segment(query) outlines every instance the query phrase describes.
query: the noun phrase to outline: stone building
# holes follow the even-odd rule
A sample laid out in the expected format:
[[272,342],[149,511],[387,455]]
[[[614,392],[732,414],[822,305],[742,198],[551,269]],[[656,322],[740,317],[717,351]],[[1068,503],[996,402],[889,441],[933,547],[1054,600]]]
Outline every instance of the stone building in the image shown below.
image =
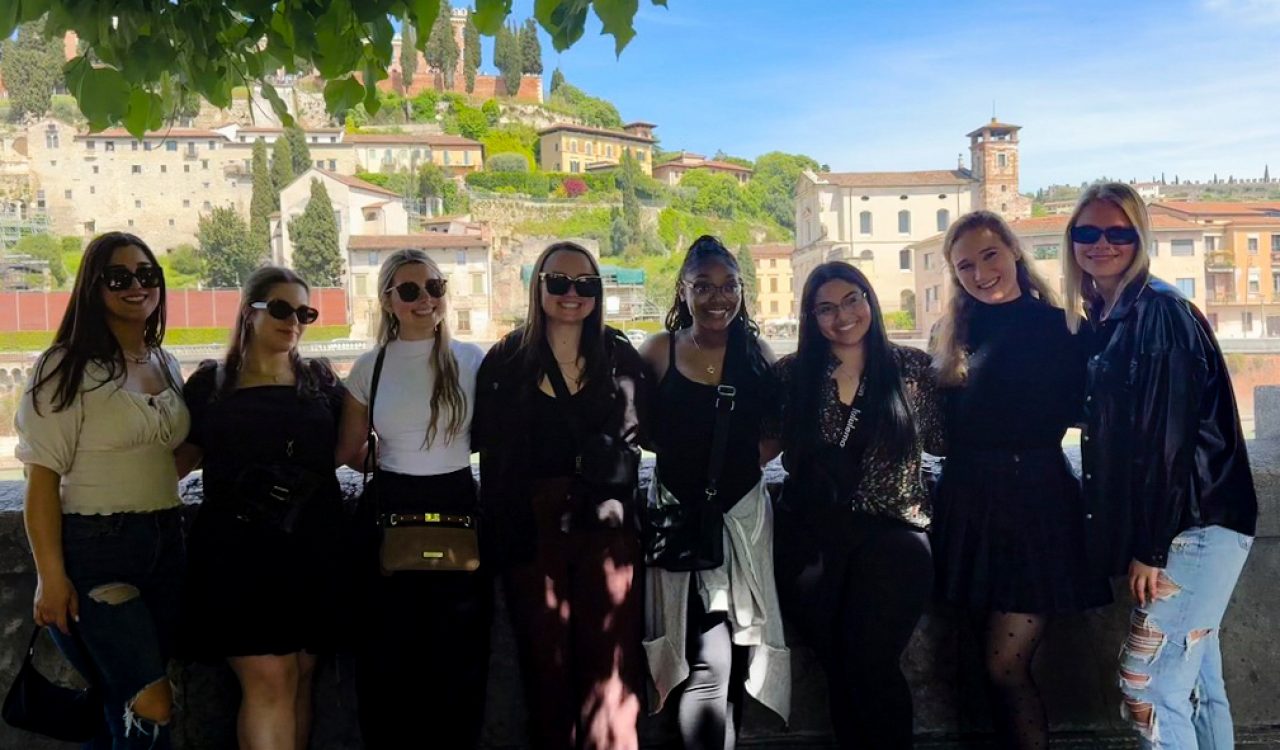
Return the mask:
[[784,327],[795,323],[800,294],[793,290],[791,259],[793,249],[789,243],[774,243],[748,246],[756,269],[756,275],[759,289],[753,312],[758,322],[767,327]]
[[541,170],[549,172],[581,173],[596,169],[612,167],[621,163],[624,153],[630,153],[645,174],[652,175],[653,129],[657,126],[644,122],[633,122],[618,130],[562,123],[540,130],[540,154]]
[[830,260],[844,260],[857,266],[869,277],[885,312],[916,311],[916,283],[910,246],[948,228],[953,219],[979,208],[995,211],[1010,219],[1030,217],[1030,199],[1019,194],[1018,126],[993,120],[966,135],[970,140],[971,168],[901,172],[803,173],[796,189],[796,236],[793,257],[793,290],[797,297],[806,277],[817,265]]
[[[1205,265],[1206,239],[1203,227],[1176,217],[1152,214],[1152,247],[1150,251],[1151,270],[1154,275],[1176,286],[1202,310],[1206,309]],[[942,249],[944,235],[939,233],[911,246],[917,304],[917,330],[926,335],[942,316],[954,290],[948,280]],[[1062,258],[1068,216],[1055,215],[1014,220],[1009,223],[1032,265],[1059,297],[1059,303],[1064,292]]]

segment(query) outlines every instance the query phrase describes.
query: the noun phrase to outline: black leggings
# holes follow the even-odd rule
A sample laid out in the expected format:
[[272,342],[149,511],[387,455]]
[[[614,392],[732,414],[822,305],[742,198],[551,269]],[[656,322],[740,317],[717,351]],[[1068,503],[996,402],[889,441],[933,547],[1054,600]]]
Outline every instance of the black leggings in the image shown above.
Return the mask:
[[911,693],[899,662],[929,599],[933,580],[933,567],[927,534],[901,522],[844,511],[830,517],[807,523],[780,515],[775,545],[778,583],[784,614],[798,626],[822,662],[828,678],[831,721],[839,747],[884,750],[912,747],[913,714]]
[[689,612],[686,653],[691,672],[679,700],[678,722],[684,750],[731,750],[735,747],[737,731],[741,723],[747,652],[746,647],[732,645],[731,627],[724,612],[707,613],[704,609],[695,579],[690,585]]

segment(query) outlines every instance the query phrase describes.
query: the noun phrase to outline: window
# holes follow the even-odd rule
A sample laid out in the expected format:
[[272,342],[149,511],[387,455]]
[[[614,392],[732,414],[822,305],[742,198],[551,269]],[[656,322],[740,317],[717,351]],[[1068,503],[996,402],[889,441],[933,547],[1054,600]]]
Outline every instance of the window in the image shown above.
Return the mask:
[[206,160],[201,160],[201,165],[202,169],[207,170],[209,166],[209,162],[206,158]]
[[64,198],[69,200],[72,199],[72,190],[68,189],[64,191]]
[[899,266],[901,271],[911,271],[911,251],[907,247],[899,251]]
[[637,149],[636,154],[635,153],[637,162],[644,162],[646,159],[646,152],[641,150]]
[[444,165],[449,166],[451,163],[451,152],[446,150],[444,153]]
[[1048,244],[1034,245],[1032,253],[1035,260],[1051,260],[1059,258],[1060,254],[1060,244]]
[[134,226],[134,220],[132,219],[128,219],[127,224],[127,225],[131,227]]
[[217,146],[216,141],[211,140],[207,142],[208,149],[212,150],[216,150]]
[[46,196],[44,190],[37,190],[36,199],[36,205],[38,210],[44,210],[46,207]]
[[585,153],[588,155],[594,155],[594,143],[589,141],[585,143]]
[[925,253],[923,256],[923,262],[924,270],[931,270],[933,267],[933,261],[934,253]]
[[464,266],[467,261],[467,252],[464,248],[463,250],[457,250],[455,253],[455,263],[460,266]]
[[906,210],[902,210],[898,212],[898,231],[902,234],[909,234],[911,231],[911,222],[910,211]]
[[1176,278],[1176,285],[1182,294],[1189,299],[1195,298],[1195,278],[1191,277],[1186,278]]
[[1194,244],[1193,240],[1187,239],[1176,239],[1171,241],[1171,255],[1175,257],[1190,257],[1194,256]]
[[1280,234],[1271,234],[1271,252],[1274,253],[1280,252]]
[[379,262],[379,253],[376,251],[368,251],[366,254],[366,265],[373,266],[377,266]]
[[777,277],[770,277],[769,282],[769,289],[770,293],[778,293],[778,281]]
[[872,234],[872,215],[870,211],[862,211],[859,215],[860,233],[866,235]]
[[190,207],[190,200],[188,199],[183,199],[182,204],[183,207],[186,208]]
[[141,199],[135,199],[135,208],[140,208],[142,207],[142,203]]
[[1159,253],[1159,240],[1153,238],[1151,241],[1149,251],[1149,256],[1153,257],[1157,257]]
[[139,142],[136,140],[132,140],[131,143],[131,150],[136,151],[137,151],[139,146]]
[[161,164],[160,169],[161,173],[167,173],[167,165],[166,165]]
[[45,135],[47,148],[54,149],[59,148],[59,134],[56,126],[51,124],[47,127]]
[[1250,268],[1248,271],[1248,284],[1247,289],[1249,294],[1256,294],[1260,293],[1260,269],[1256,268]]
[[354,293],[358,296],[368,296],[368,274],[356,274],[354,277]]
[[169,218],[168,221],[168,225],[171,227],[175,226],[175,221],[173,218]]
[[86,143],[86,149],[91,152],[96,151],[96,142],[92,140],[88,140]]
[[997,154],[997,165],[1000,167],[1007,167],[1007,155],[1003,153]]
[[114,141],[106,141],[104,144],[104,151],[110,152],[114,152],[115,148],[115,144]]
[[457,332],[460,334],[470,334],[471,332],[470,310],[457,310]]
[[1000,192],[1004,193],[1007,192],[1007,187],[1009,186],[1001,184],[1000,188]]
[[336,170],[336,160],[332,159],[328,161],[328,169],[332,171]]
[[148,140],[143,142],[144,151],[151,151],[154,144]]
[[1241,313],[1241,322],[1244,332],[1252,332],[1253,328],[1253,315],[1251,311],[1245,311]]
[[578,153],[578,144],[576,140],[570,140],[569,145],[569,153]]
[[376,160],[376,149],[370,148],[367,151],[367,158],[370,163]]
[[211,209],[211,204],[208,200],[202,202],[202,209],[207,210]]
[[99,166],[95,165],[92,168],[92,173],[95,174],[99,174]]
[[770,312],[773,314],[777,314],[779,311],[779,305],[777,300],[772,300],[770,303]]
[[178,149],[178,144],[173,140],[169,140],[165,141],[165,151],[176,152]]
[[472,151],[468,150],[463,152],[463,164],[469,166],[471,163],[471,152]]
[[1001,205],[1001,212],[1003,213],[1007,212],[1007,204],[1003,203]]
[[1280,295],[1280,271],[1273,271],[1273,294]]
[[317,160],[314,164],[315,169],[316,168],[321,168],[323,167],[323,163],[321,160]]
[[1247,241],[1247,247],[1248,253],[1252,255],[1258,253],[1259,245],[1258,237],[1249,237]]
[[485,294],[485,282],[483,273],[471,273],[471,294],[476,295],[481,295]]
[[570,160],[570,173],[576,173],[580,172],[580,166],[579,162],[575,160]]
[[131,174],[142,174],[142,166],[137,164],[131,165]]
[[1218,237],[1214,236],[1204,236],[1206,253],[1216,252],[1217,248]]
[[613,146],[610,144],[606,144],[605,149],[605,153],[606,157],[613,157]]
[[89,189],[90,194],[96,194],[96,186],[90,184]]
[[939,209],[937,212],[937,221],[936,225],[937,231],[942,232],[946,231],[950,223],[950,219],[949,210],[945,209]]

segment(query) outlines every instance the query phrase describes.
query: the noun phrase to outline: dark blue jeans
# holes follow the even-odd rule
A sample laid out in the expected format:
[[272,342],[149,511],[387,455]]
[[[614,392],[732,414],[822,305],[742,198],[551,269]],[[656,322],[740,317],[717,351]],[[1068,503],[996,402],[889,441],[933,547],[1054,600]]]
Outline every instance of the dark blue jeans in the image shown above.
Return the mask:
[[69,514],[63,516],[63,551],[66,571],[79,599],[79,621],[72,623],[69,637],[51,628],[56,644],[72,664],[104,693],[106,721],[109,733],[88,746],[97,749],[126,750],[170,747],[169,729],[132,712],[133,699],[151,684],[167,678],[167,662],[173,652],[180,605],[181,584],[185,560],[182,521],[179,509],[142,513],[124,513],[97,516]]

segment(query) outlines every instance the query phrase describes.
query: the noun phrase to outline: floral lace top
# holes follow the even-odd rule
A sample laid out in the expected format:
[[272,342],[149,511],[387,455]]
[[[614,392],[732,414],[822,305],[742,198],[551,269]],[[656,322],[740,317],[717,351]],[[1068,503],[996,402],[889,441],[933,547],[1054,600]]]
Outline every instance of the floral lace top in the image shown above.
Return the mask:
[[[893,345],[892,348],[914,420],[917,448],[906,461],[893,461],[878,450],[875,435],[867,436],[869,446],[862,453],[860,474],[851,504],[854,510],[901,520],[921,528],[929,526],[931,510],[928,495],[921,481],[921,451],[944,456],[941,410],[935,375],[929,355],[917,349]],[[819,424],[823,442],[838,446],[848,418],[848,407],[839,400],[837,385],[832,376],[839,364],[835,356],[831,354],[821,387],[821,408]],[[777,411],[765,426],[765,437],[783,439],[786,452],[784,423],[788,416],[788,396],[795,367],[795,355],[787,355],[773,366],[783,394]]]

